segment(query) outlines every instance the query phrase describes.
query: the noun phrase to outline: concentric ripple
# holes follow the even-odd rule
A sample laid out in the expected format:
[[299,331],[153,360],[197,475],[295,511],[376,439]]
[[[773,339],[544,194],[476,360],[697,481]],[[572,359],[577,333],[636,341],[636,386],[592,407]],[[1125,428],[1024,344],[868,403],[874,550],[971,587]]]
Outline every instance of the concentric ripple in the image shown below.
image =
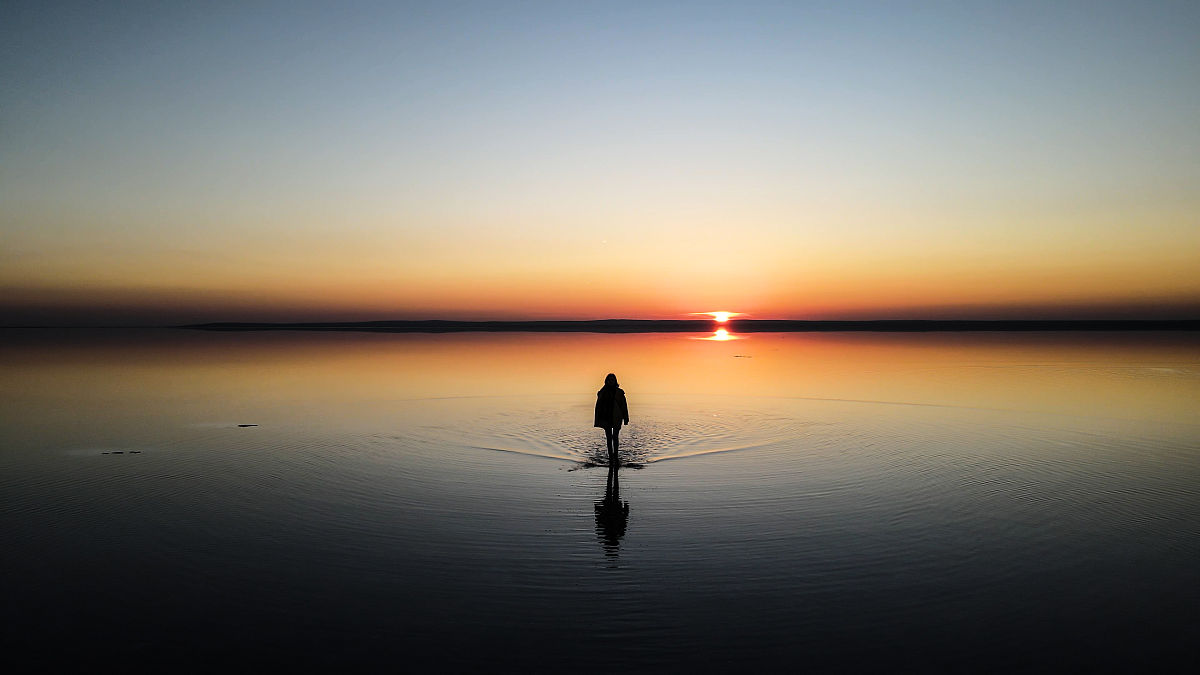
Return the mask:
[[[409,437],[463,446],[599,465],[608,463],[603,431],[591,426],[592,407],[574,397],[557,397],[499,397],[483,399],[423,401],[413,404],[422,411],[409,413],[415,418],[429,414],[430,408],[438,408],[439,423],[418,423],[404,430]],[[793,415],[783,410],[762,410],[762,400],[729,398],[689,400],[685,397],[647,396],[639,400],[630,424],[621,430],[621,460],[624,464],[646,464],[691,456],[751,449],[802,437],[810,427],[829,424],[819,419]]]

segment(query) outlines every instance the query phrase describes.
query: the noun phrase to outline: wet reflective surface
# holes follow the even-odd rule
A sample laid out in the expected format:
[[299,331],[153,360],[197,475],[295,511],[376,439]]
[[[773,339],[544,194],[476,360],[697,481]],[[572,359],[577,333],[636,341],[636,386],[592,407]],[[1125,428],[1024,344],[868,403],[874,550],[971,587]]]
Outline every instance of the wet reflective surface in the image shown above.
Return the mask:
[[[9,332],[0,348],[0,499],[3,504],[6,648],[38,654],[45,663],[310,664],[505,670],[701,669],[762,667],[1024,669],[1105,666],[1151,667],[1169,656],[1194,656],[1200,629],[1200,525],[1200,350],[1193,335],[756,335],[716,342],[675,335],[561,335],[199,334],[176,331]],[[631,405],[619,472],[606,467],[603,433],[590,426],[595,392],[609,371],[617,373]]]

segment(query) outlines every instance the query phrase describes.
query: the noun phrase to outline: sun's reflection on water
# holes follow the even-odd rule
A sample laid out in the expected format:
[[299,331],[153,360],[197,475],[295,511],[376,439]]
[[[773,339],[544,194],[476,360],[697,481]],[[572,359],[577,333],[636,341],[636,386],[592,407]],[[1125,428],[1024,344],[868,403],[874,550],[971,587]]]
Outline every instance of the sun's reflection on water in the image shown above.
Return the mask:
[[726,341],[743,339],[741,336],[730,334],[728,330],[723,328],[715,330],[714,334],[710,336],[693,338],[694,339],[714,341]]

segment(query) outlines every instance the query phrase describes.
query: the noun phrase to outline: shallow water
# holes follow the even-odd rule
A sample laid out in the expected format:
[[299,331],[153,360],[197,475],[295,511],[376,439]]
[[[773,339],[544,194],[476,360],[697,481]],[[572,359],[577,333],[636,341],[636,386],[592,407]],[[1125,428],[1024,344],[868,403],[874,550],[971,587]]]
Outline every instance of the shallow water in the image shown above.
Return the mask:
[[[722,343],[672,335],[547,335],[215,334],[174,331],[8,332],[0,353],[0,494],[4,530],[5,648],[34,653],[49,665],[102,662],[268,666],[280,664],[506,670],[725,670],[739,668],[1033,670],[1093,667],[1151,667],[1174,655],[1195,658],[1200,630],[1200,417],[1200,344],[1195,335],[761,334]],[[632,421],[624,432],[618,495],[609,490],[602,433],[590,427],[594,391],[611,369],[628,392]]]

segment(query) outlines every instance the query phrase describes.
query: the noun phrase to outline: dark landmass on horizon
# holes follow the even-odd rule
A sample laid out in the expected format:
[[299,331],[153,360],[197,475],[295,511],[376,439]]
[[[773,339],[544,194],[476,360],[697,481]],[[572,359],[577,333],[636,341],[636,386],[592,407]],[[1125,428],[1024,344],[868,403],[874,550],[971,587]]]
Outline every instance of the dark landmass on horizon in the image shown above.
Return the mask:
[[234,322],[184,325],[177,328],[218,331],[300,330],[313,331],[362,331],[428,333],[459,332],[555,332],[640,333],[711,332],[716,328],[725,328],[734,333],[779,332],[825,332],[858,331],[893,332],[1036,331],[1200,331],[1200,319],[1168,320],[793,320],[731,319],[722,325],[710,319],[666,320],[606,319],[598,320],[465,321],[447,320],[416,320],[345,322],[262,323]]

